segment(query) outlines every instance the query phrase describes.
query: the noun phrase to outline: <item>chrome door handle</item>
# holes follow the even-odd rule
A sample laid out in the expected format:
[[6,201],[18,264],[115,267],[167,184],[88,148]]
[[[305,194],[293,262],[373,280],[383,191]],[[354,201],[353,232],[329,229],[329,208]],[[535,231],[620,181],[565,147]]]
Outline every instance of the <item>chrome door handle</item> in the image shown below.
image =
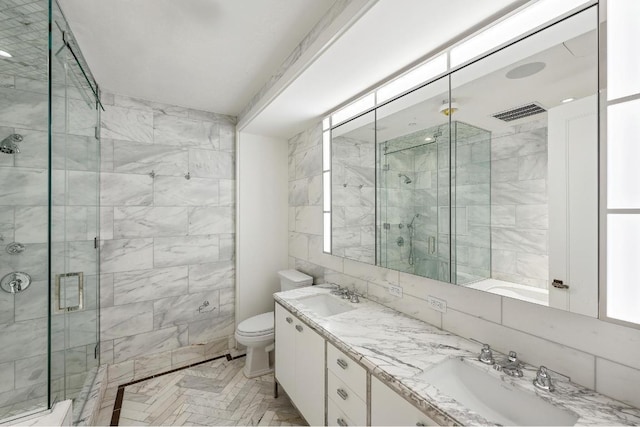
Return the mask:
[[344,390],[340,388],[339,387],[336,391],[339,397],[340,397],[344,400],[347,400],[348,396],[348,393]]
[[294,320],[290,317],[286,317],[286,319],[287,323],[291,324],[293,321]]
[[338,425],[342,427],[344,427],[348,425],[344,420],[345,419],[340,418],[336,418],[338,419],[336,420]]
[[303,330],[302,326],[301,325],[297,325],[295,326],[296,330],[298,330],[300,332],[304,331]]
[[336,361],[337,365],[341,367],[343,369],[347,369],[348,365],[348,363],[342,359],[337,359]]

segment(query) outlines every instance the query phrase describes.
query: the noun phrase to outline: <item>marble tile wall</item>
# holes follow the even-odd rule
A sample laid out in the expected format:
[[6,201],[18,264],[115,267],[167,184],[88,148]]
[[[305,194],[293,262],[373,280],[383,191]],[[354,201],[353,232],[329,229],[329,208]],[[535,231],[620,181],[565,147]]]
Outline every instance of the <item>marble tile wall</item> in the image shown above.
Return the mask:
[[[332,251],[337,255],[369,263],[375,263],[375,142],[341,136],[333,139],[332,144],[332,218],[333,224]],[[299,205],[307,200],[304,196],[306,192],[306,177],[302,182],[294,181],[290,183],[291,202],[295,205]]]
[[491,143],[491,278],[548,289],[548,203],[547,180],[547,124],[541,120],[511,127],[506,131],[492,134]]
[[[452,263],[455,270],[455,284],[465,284],[491,277],[491,232],[490,217],[491,195],[491,133],[483,129],[461,122],[452,122],[452,138],[455,142],[454,153],[455,168],[452,172],[452,181],[455,187],[452,201],[454,205],[455,221],[452,225],[454,240],[452,255]],[[445,168],[439,167],[440,178],[444,175],[444,179],[439,179],[440,193],[446,195],[448,191],[447,169],[445,161]],[[449,218],[447,209],[444,215],[439,215],[439,223],[448,225]],[[448,250],[448,244],[443,248]]]
[[[448,331],[488,343],[502,354],[514,349],[524,361],[536,365],[543,364],[570,377],[575,382],[640,408],[640,396],[637,392],[637,382],[640,377],[640,330],[626,327],[584,316],[441,282],[322,253],[322,229],[314,225],[322,222],[321,205],[310,204],[289,207],[289,266],[314,276],[314,283],[332,282],[351,288],[373,300]],[[321,146],[321,123],[295,136],[289,140],[290,161],[295,162],[296,154]],[[307,177],[307,190],[311,191],[312,185],[320,176],[321,157],[316,165],[307,163],[305,170]],[[426,300],[429,295],[447,300],[447,311],[443,313],[431,309]],[[399,298],[391,295],[386,288],[390,285],[403,287],[403,296]],[[297,213],[307,209],[311,213],[303,219]]]
[[111,364],[138,363],[153,354],[169,354],[183,348],[227,339],[234,334],[235,278],[234,264],[235,216],[235,117],[150,102],[108,93],[103,99],[101,169],[101,362]]

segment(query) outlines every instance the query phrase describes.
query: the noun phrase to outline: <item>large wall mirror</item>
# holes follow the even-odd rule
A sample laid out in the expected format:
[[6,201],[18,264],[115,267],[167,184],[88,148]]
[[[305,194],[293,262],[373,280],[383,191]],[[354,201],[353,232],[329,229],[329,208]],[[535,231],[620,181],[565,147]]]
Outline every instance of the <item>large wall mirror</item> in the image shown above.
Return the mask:
[[400,271],[596,317],[598,312],[598,49],[596,6],[581,12],[354,119],[331,129],[331,254]]

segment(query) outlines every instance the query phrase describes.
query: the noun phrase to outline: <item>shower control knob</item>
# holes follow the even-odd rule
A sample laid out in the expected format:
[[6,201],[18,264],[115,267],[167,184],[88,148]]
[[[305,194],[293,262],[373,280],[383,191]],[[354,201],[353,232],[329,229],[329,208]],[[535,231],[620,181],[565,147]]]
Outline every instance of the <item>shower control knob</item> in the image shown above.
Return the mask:
[[9,293],[14,294],[24,291],[31,283],[31,277],[27,273],[19,272],[13,272],[4,276],[0,281],[0,287],[5,291]]

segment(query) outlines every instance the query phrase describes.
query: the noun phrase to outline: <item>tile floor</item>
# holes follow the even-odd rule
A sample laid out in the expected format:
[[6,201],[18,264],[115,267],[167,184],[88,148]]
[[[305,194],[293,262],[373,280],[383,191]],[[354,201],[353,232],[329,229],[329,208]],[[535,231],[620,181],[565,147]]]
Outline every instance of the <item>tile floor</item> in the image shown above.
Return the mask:
[[[305,423],[283,392],[277,400],[273,398],[273,374],[251,379],[245,378],[242,372],[244,358],[229,360],[223,357],[216,360],[126,386],[120,412],[119,425],[242,425],[246,426],[261,425],[304,425]],[[113,405],[104,406],[96,421],[100,425],[109,425]]]

